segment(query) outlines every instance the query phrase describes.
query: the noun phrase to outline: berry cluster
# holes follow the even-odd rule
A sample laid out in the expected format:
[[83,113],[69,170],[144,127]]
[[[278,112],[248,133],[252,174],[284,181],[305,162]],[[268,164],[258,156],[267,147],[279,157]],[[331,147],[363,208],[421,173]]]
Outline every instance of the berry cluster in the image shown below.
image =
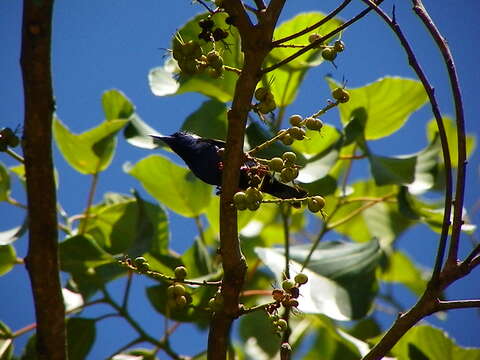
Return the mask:
[[175,38],[173,45],[173,49],[172,53],[173,57],[177,61],[181,71],[187,75],[191,75],[205,73],[214,79],[218,78],[223,74],[224,68],[223,59],[217,50],[212,50],[205,55],[198,41],[191,40],[187,42],[183,42],[180,38]]
[[266,114],[272,112],[276,107],[277,106],[272,93],[269,88],[265,87],[259,87],[261,88],[257,88],[254,94],[255,97],[259,102],[255,107],[257,111],[263,114]]
[[282,282],[282,289],[274,289],[272,292],[272,297],[275,302],[267,307],[266,310],[272,323],[273,328],[275,332],[280,333],[286,330],[288,326],[287,322],[279,317],[277,313],[279,308],[282,306],[289,308],[293,307],[295,308],[299,306],[298,298],[300,294],[299,287],[308,282],[308,276],[303,273],[298,273],[293,280],[287,279]]
[[179,310],[184,308],[193,301],[191,296],[186,290],[185,286],[179,283],[174,283],[167,287],[167,304],[170,309],[174,309]]
[[14,147],[18,146],[20,141],[19,138],[12,129],[7,127],[0,130],[0,151],[2,151],[3,152],[7,150],[7,147]]
[[[342,52],[345,50],[345,46],[344,42],[340,40],[336,40],[333,45],[324,45],[320,43],[315,46],[317,48],[321,48],[323,49],[321,54],[323,58],[324,59],[328,61],[332,61],[336,58],[338,53]],[[318,33],[314,33],[309,36],[308,42],[313,43],[317,41],[321,38],[321,35],[317,34]]]
[[244,210],[248,209],[252,211],[256,211],[260,206],[263,199],[263,195],[261,191],[255,187],[252,186],[247,188],[245,192],[240,191],[235,194],[233,198],[233,201],[238,210]]
[[148,261],[143,257],[137,257],[134,259],[133,266],[136,267],[137,271],[141,273],[145,273],[149,271],[150,270]]
[[299,173],[298,166],[295,165],[296,158],[296,154],[292,152],[284,152],[281,158],[275,157],[268,161],[268,165],[270,170],[274,172],[278,172],[280,175],[280,180],[285,183],[291,182],[298,177]]
[[198,38],[203,40],[207,42],[212,42],[219,41],[223,40],[228,37],[229,33],[219,27],[213,28],[215,27],[215,23],[211,17],[207,17],[199,21],[199,25],[202,30],[201,31],[198,36]]

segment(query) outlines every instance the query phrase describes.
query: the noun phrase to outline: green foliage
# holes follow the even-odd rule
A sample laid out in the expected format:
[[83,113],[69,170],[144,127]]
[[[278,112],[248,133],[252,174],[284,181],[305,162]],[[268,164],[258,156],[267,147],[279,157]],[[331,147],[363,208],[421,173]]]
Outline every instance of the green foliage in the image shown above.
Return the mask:
[[205,210],[209,203],[212,191],[210,187],[198,179],[189,171],[175,164],[168,159],[164,157],[156,155],[152,155],[145,158],[134,165],[125,169],[128,173],[138,179],[146,190],[155,198],[173,211],[181,215],[188,217],[194,217],[199,215]]
[[[399,236],[412,225],[425,224],[436,233],[441,231],[444,209],[443,199],[424,200],[423,193],[444,190],[440,140],[433,120],[428,123],[426,133],[429,144],[415,154],[386,156],[372,151],[372,141],[395,134],[428,99],[420,81],[396,77],[384,77],[374,82],[348,91],[349,97],[338,97],[344,86],[330,78],[325,79],[331,89],[340,88],[332,94],[318,93],[317,115],[320,132],[303,128],[294,143],[276,141],[254,154],[268,173],[272,157],[279,157],[274,177],[283,169],[286,152],[293,152],[299,173],[296,184],[308,190],[310,198],[296,201],[292,206],[266,195],[258,211],[238,212],[238,227],[242,250],[249,268],[241,300],[246,308],[270,302],[272,284],[279,288],[286,274],[285,265],[288,261],[292,279],[300,271],[308,276],[308,281],[299,287],[298,305],[290,308],[290,344],[294,350],[303,349],[305,359],[358,359],[369,351],[367,340],[383,332],[372,317],[382,283],[401,284],[418,296],[426,289],[429,269],[420,269],[405,252],[395,250]],[[219,198],[212,194],[212,187],[200,181],[186,168],[160,154],[147,156],[133,164],[125,164],[124,169],[156,202],[147,201],[137,189],[130,194],[106,193],[100,202],[89,204],[84,213],[71,216],[62,210],[60,228],[65,234],[59,245],[61,269],[68,278],[65,301],[69,310],[98,298],[130,323],[141,338],[159,349],[169,346],[168,341],[155,342],[156,336],[145,337],[130,316],[127,290],[120,305],[109,293],[109,284],[118,279],[127,280],[127,289],[136,276],[147,276],[151,279],[145,290],[147,299],[157,313],[178,322],[188,322],[204,330],[216,310],[209,306],[210,298],[220,296],[217,281],[224,280],[219,247]],[[209,14],[200,14],[186,23],[172,38],[172,48],[197,40],[203,56],[215,49],[215,61],[222,59],[222,74],[213,78],[206,73],[185,74],[184,63],[180,74],[176,60],[170,58],[163,67],[152,69],[149,75],[151,91],[159,96],[196,92],[208,96],[202,105],[185,119],[181,129],[207,138],[226,139],[228,102],[232,100],[243,59],[237,27],[228,24],[226,12],[211,15],[215,27],[228,30],[228,36],[222,41],[198,40],[201,19],[205,20]],[[74,134],[56,117],[53,122],[53,133],[57,147],[68,164],[81,174],[98,175],[108,168],[114,156],[118,135],[122,129],[125,140],[135,147],[171,151],[162,144],[153,142],[151,135],[161,134],[139,117],[132,102],[119,90],[108,90],[101,97],[106,121],[80,134]],[[263,102],[256,93],[252,101],[255,109],[262,114],[260,122],[252,110],[246,133],[245,150],[253,149],[276,136],[308,70],[316,66],[332,67],[331,63],[323,64],[322,48],[338,38],[330,38],[322,45],[263,76],[257,87],[272,96],[278,110],[260,109],[255,101]],[[235,347],[240,359],[277,358],[282,339],[269,316],[282,315],[285,303],[275,308],[260,309],[241,316],[238,343]],[[439,330],[426,326],[417,326],[402,339],[391,353],[399,359],[480,359],[479,350],[460,348]],[[70,359],[86,359],[95,340],[98,320],[79,317],[82,307],[67,322]],[[198,234],[180,255],[170,248],[170,211],[196,222]],[[9,272],[17,262],[15,249],[11,244],[26,231],[27,218],[22,225],[0,232],[0,276]],[[324,18],[324,13],[301,14],[281,24],[273,33],[276,40],[302,30]],[[309,43],[309,32],[287,42],[295,47],[274,47],[263,64],[264,68],[277,64]],[[0,201],[11,201],[11,172],[25,184],[24,166],[7,168],[0,162]],[[456,129],[452,119],[444,118],[453,166],[458,167]],[[0,357],[11,355],[10,330],[0,321]],[[155,359],[154,351],[139,348],[122,351],[121,357]],[[184,307],[172,302],[170,286],[181,283],[186,291]],[[323,114],[338,106],[341,128],[321,122]],[[325,196],[325,208],[315,214],[308,212],[306,204],[318,195]],[[355,161],[370,171],[368,179],[351,179],[350,170]],[[341,20],[333,19],[314,31],[323,36],[343,24]],[[21,359],[33,359],[35,337],[31,337]],[[184,266],[188,273],[187,280],[172,277],[177,266]],[[468,155],[475,149],[475,138],[467,136]],[[465,214],[464,231],[474,231]],[[344,329],[338,321],[350,321],[351,329]],[[300,127],[304,114],[289,125]],[[286,260],[285,232],[290,246]],[[331,241],[341,235],[342,241]]]
[[[348,90],[352,99],[348,102],[339,106],[340,116],[342,123],[348,122],[350,114],[355,108],[364,107],[368,114],[368,119],[365,130],[365,138],[368,140],[376,140],[390,135],[401,128],[405,123],[413,112],[417,110],[425,104],[427,100],[427,96],[423,87],[419,81],[396,77],[385,77],[363,87]],[[331,89],[337,88],[340,84],[329,78],[326,79]]]

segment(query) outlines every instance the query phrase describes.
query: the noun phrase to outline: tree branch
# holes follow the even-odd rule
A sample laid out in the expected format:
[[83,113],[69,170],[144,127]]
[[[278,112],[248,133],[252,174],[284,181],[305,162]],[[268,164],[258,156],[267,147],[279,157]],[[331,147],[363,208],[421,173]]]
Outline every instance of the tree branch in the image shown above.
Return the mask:
[[440,273],[442,268],[445,251],[448,238],[448,232],[450,224],[450,220],[452,200],[452,169],[448,142],[443,121],[437,101],[434,94],[434,90],[422,69],[410,45],[396,21],[392,19],[382,10],[370,0],[361,0],[375,10],[378,14],[392,30],[398,38],[408,57],[409,64],[416,73],[426,90],[437,125],[441,142],[442,152],[444,158],[445,170],[445,207],[440,238],[434,268],[430,282],[431,286],[435,284],[439,281]]
[[465,129],[463,105],[459,82],[455,66],[451,52],[447,43],[440,33],[423,5],[422,0],[412,0],[414,12],[419,16],[437,45],[441,53],[448,72],[455,107],[457,130],[458,156],[458,167],[456,183],[452,232],[447,261],[447,266],[456,266],[458,254],[459,240],[462,222],[462,217],[464,198],[466,170],[466,148]]
[[454,309],[476,308],[480,308],[480,299],[473,299],[471,300],[466,300],[444,301],[439,301],[437,307],[438,311],[442,311]]
[[285,42],[289,41],[303,35],[308,33],[316,29],[324,24],[333,18],[351,2],[351,0],[344,0],[340,5],[326,16],[316,23],[308,27],[303,30],[285,37],[272,42],[273,47],[278,47]]
[[25,262],[30,277],[34,300],[37,326],[36,347],[38,358],[47,360],[67,359],[66,346],[65,312],[59,276],[59,266],[58,262],[56,197],[51,148],[52,144],[52,117],[54,109],[50,56],[51,50],[51,31],[53,0],[25,0],[23,12],[21,62],[24,89],[25,107],[24,138],[23,146],[25,161],[29,223],[29,247]]
[[288,57],[273,65],[262,70],[263,74],[270,72],[284,65],[307,52],[308,51],[315,48],[327,39],[333,36],[346,28],[360,19],[364,16],[371,11],[371,8],[367,8],[361,12],[357,15],[329,33],[323,36],[317,40]]

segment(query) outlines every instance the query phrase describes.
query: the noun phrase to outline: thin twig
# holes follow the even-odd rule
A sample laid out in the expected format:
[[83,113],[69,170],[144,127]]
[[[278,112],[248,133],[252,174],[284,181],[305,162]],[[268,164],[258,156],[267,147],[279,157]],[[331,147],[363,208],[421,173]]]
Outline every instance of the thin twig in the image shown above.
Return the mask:
[[329,33],[321,37],[307,46],[277,63],[269,67],[262,69],[263,74],[270,72],[284,65],[302,55],[308,51],[314,49],[323,42],[327,39],[331,37],[340,32],[354,23],[359,20],[371,11],[371,8],[367,8],[361,12],[357,15]]
[[[87,224],[90,216],[90,212],[97,185],[98,181],[99,174],[100,173],[96,172],[92,175],[92,182],[90,187],[87,201],[87,205],[84,214],[84,219],[79,233],[84,234],[87,228]],[[99,164],[100,166],[100,161]]]
[[127,280],[124,295],[122,303],[122,309],[127,310],[129,297],[131,286],[133,278],[133,275],[131,271],[128,271],[127,274]]
[[463,108],[462,97],[457,73],[453,58],[447,42],[442,36],[426,10],[421,0],[412,0],[414,12],[419,16],[437,45],[441,53],[446,66],[449,78],[455,106],[455,115],[457,127],[458,158],[458,166],[456,184],[452,232],[449,250],[447,260],[447,265],[456,266],[458,254],[459,240],[462,222],[462,215],[464,199],[466,170],[466,144],[464,114]]
[[316,29],[324,24],[333,18],[349,4],[352,0],[344,0],[340,5],[326,16],[316,23],[308,27],[303,30],[285,37],[272,42],[273,47],[278,47],[285,42],[289,41],[308,33]]
[[439,301],[437,306],[438,310],[438,311],[442,311],[454,309],[476,308],[480,308],[480,299],[474,299],[470,300],[466,300],[444,301]]

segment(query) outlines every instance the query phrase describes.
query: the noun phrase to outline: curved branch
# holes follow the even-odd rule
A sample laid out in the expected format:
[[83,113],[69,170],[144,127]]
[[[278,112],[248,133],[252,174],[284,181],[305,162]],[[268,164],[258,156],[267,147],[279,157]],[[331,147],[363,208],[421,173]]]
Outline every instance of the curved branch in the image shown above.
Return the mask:
[[458,156],[458,167],[456,183],[452,232],[447,262],[451,266],[456,266],[458,253],[460,230],[461,232],[463,206],[464,198],[466,170],[466,145],[464,115],[462,99],[459,82],[455,66],[451,52],[447,43],[438,30],[423,5],[421,0],[412,0],[414,10],[427,28],[430,34],[439,48],[446,66],[449,78],[455,106],[457,130]]
[[416,73],[426,90],[437,125],[441,142],[442,152],[444,158],[445,168],[445,207],[439,244],[434,267],[430,284],[433,285],[438,283],[443,263],[448,236],[448,232],[450,224],[450,220],[452,201],[452,168],[448,143],[445,129],[443,121],[435,95],[434,90],[422,69],[410,45],[396,21],[392,19],[381,9],[370,0],[361,0],[375,10],[378,14],[392,30],[398,38],[408,57],[409,64]]

